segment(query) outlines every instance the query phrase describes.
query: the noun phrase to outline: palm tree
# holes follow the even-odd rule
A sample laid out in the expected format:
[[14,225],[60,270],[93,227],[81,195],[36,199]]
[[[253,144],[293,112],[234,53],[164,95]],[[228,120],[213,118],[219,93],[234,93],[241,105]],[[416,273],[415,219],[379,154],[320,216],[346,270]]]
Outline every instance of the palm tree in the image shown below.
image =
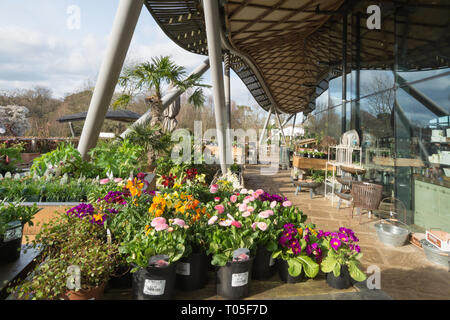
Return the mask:
[[145,62],[131,67],[125,68],[119,80],[119,85],[124,89],[123,93],[113,104],[114,108],[127,106],[131,101],[134,95],[138,93],[149,93],[152,94],[145,99],[149,105],[151,112],[150,126],[154,126],[158,125],[162,129],[163,117],[163,111],[161,101],[163,94],[163,88],[164,84],[178,87],[184,91],[189,90],[189,95],[188,102],[195,107],[202,107],[205,101],[205,97],[202,88],[211,86],[201,83],[201,77],[196,75],[185,78],[186,74],[185,68],[174,63],[169,56],[159,56],[161,57],[152,58],[151,62]]

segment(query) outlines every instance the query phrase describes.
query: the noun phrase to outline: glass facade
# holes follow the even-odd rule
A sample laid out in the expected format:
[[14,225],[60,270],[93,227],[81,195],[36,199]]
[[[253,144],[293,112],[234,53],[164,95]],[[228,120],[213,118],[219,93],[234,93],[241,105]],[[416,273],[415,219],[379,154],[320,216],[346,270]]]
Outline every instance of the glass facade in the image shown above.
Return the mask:
[[[348,15],[347,36],[348,53],[341,60],[347,62],[346,91],[340,76],[329,81],[329,89],[315,101],[320,107],[307,117],[305,124],[318,134],[331,136],[338,140],[344,132],[354,129],[359,133],[362,150],[362,166],[366,169],[364,180],[383,185],[383,197],[396,197],[407,207],[406,223],[419,230],[437,227],[450,232],[450,53],[450,39],[448,30],[450,13],[450,1],[438,1],[428,6],[415,6],[406,2],[382,7],[382,21],[381,30],[366,30],[356,27],[366,25],[365,9],[370,3],[362,0]],[[341,24],[342,42],[345,28]],[[334,23],[343,17],[333,17]],[[363,47],[365,54],[360,53]]]

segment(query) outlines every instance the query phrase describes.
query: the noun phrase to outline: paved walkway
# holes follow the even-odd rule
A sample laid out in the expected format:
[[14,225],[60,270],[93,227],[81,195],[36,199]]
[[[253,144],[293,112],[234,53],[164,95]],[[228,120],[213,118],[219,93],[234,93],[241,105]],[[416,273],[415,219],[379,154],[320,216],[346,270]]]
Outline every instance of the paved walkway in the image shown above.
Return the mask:
[[268,192],[281,194],[287,197],[308,216],[308,222],[315,223],[319,229],[334,231],[342,226],[352,228],[360,240],[360,245],[364,255],[361,261],[364,272],[371,264],[379,267],[381,271],[381,290],[394,299],[450,299],[450,274],[446,268],[429,262],[426,258],[423,250],[410,244],[397,248],[385,246],[378,240],[374,226],[376,219],[369,219],[365,213],[360,220],[359,215],[351,219],[350,214],[351,208],[344,208],[338,209],[331,206],[331,201],[325,199],[322,195],[318,195],[311,199],[308,189],[295,196],[295,190],[290,179],[290,170],[280,170],[276,176],[264,176],[260,174],[260,166],[247,166],[244,172],[246,187],[254,190],[261,188]]

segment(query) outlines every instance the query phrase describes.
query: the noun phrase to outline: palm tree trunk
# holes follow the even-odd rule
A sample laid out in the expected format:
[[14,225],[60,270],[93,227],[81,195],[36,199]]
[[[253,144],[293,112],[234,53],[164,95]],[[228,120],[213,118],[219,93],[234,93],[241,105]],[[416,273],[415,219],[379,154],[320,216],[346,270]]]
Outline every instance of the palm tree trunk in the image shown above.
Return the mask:
[[[157,135],[158,134],[162,133],[163,115],[162,104],[160,99],[156,95],[146,98],[145,100],[149,106],[151,113],[151,115],[150,126],[155,127],[153,126],[158,126],[159,128],[157,132]],[[155,163],[157,156],[156,152],[154,150],[150,149],[147,154],[148,162],[148,163],[151,168],[155,165]]]

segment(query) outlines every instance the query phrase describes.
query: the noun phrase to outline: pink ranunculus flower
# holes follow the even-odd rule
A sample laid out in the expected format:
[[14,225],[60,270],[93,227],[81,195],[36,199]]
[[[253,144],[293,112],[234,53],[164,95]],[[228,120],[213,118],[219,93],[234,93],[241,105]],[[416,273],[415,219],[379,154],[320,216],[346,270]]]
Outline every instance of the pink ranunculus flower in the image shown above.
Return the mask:
[[257,222],[254,222],[251,227],[252,227],[252,228],[254,231],[257,225]]
[[162,231],[168,229],[169,226],[168,225],[164,223],[165,224],[159,224],[154,227],[156,231]]
[[208,221],[208,225],[212,225],[213,224],[218,220],[218,216],[215,216],[211,217]]
[[220,226],[224,226],[225,227],[230,226],[233,220],[223,220],[225,221],[220,221],[219,224]]
[[267,211],[263,211],[259,213],[258,216],[258,217],[263,218],[267,218],[269,217],[269,213]]
[[260,195],[261,194],[259,194],[255,192],[252,194],[252,196],[254,199],[258,199]]
[[237,199],[237,196],[236,195],[232,195],[230,198],[230,200],[232,203],[236,203]]
[[184,227],[185,223],[186,224],[184,220],[177,218],[175,218],[173,222],[173,224],[177,225],[181,227]]
[[265,231],[267,228],[268,227],[266,223],[264,222],[259,222],[258,221],[257,226],[261,231]]
[[211,185],[210,189],[210,193],[214,193],[213,194],[218,192],[219,186],[216,184],[212,184],[214,185]]
[[269,215],[270,216],[274,215],[274,212],[271,210],[266,210],[266,211]]
[[251,213],[255,210],[252,206],[247,206],[247,211]]
[[247,211],[247,204],[244,203],[244,204],[239,205],[239,211],[242,212]]
[[152,220],[151,225],[152,227],[156,227],[157,225],[161,225],[166,224],[166,219],[162,217],[157,217]]
[[247,194],[248,192],[248,190],[247,189],[243,189],[239,192],[242,194]]
[[115,178],[114,181],[115,183],[119,183],[123,181],[123,179],[121,178]]
[[247,211],[246,210],[243,214],[242,212],[242,217],[247,217],[251,215],[251,212]]
[[292,202],[290,201],[285,201],[282,203],[283,207],[291,207],[292,206]]
[[221,214],[225,211],[225,207],[223,205],[219,204],[220,205],[217,205],[213,208],[218,211],[219,214]]
[[218,202],[222,199],[219,197],[215,197],[214,200],[216,202]]
[[106,179],[102,179],[98,182],[102,185],[106,184],[110,182],[110,179],[108,178],[104,178]]
[[270,205],[270,206],[272,209],[276,207],[277,203],[277,201],[272,201]]
[[237,228],[241,228],[242,226],[243,225],[239,222],[235,220],[231,222],[231,225],[236,227]]

